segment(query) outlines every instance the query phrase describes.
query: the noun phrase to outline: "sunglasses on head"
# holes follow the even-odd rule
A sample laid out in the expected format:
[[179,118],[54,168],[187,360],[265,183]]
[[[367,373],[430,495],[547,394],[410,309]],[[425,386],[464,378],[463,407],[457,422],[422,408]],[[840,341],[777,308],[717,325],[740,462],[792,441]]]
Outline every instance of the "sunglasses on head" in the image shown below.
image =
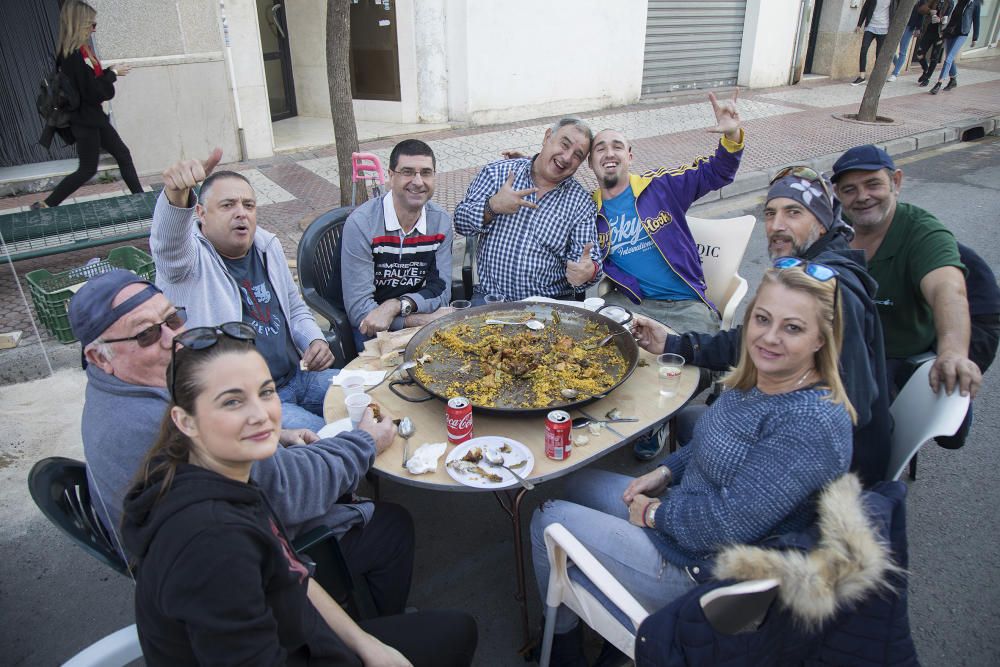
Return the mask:
[[[820,282],[826,282],[837,277],[838,273],[836,270],[826,265],[807,261],[796,257],[781,257],[774,260],[772,265],[775,269],[782,270],[798,267],[802,269],[805,274]],[[833,312],[836,314],[839,297],[839,286],[835,286],[833,300]]]
[[156,344],[160,339],[163,325],[174,331],[181,328],[187,320],[187,315],[185,307],[179,307],[163,321],[149,326],[133,336],[114,339],[102,339],[101,342],[108,343],[135,341],[139,346],[144,348]]
[[769,184],[773,185],[778,181],[788,176],[798,177],[811,182],[818,182],[830,201],[833,202],[833,195],[827,180],[823,177],[821,173],[810,167],[802,165],[792,165],[779,170]]
[[204,350],[214,346],[223,336],[255,345],[256,334],[253,328],[242,322],[227,322],[215,327],[197,327],[186,331],[176,336],[173,340],[171,356],[169,385],[171,398],[176,402],[175,391],[175,385],[178,345],[193,351]]

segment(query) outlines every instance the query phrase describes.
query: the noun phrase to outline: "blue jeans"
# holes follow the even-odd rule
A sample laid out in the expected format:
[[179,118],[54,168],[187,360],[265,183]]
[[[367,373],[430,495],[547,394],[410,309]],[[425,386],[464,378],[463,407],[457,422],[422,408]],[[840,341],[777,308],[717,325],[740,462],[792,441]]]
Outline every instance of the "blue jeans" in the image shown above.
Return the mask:
[[956,77],[958,72],[957,68],[956,59],[961,48],[967,38],[967,35],[960,35],[945,40],[945,51],[946,55],[939,79],[943,80],[946,74],[951,77]]
[[894,69],[892,73],[894,76],[898,76],[905,63],[908,49],[914,31],[909,25],[905,29],[900,42],[898,55],[893,57]]
[[277,390],[282,406],[282,428],[287,429],[307,428],[315,432],[321,429],[326,423],[323,414],[323,402],[332,377],[338,374],[340,370],[331,368],[323,371],[297,371],[287,383]]
[[[649,612],[660,609],[695,586],[685,570],[666,561],[648,534],[649,530],[630,524],[628,520],[628,508],[621,496],[633,477],[605,471],[585,469],[574,475],[565,500],[548,500],[533,514],[530,527],[533,565],[542,600],[545,600],[550,570],[543,536],[545,528],[552,523],[560,523],[568,529]],[[559,607],[554,631],[559,634],[571,631],[578,623],[578,616],[566,607]]]

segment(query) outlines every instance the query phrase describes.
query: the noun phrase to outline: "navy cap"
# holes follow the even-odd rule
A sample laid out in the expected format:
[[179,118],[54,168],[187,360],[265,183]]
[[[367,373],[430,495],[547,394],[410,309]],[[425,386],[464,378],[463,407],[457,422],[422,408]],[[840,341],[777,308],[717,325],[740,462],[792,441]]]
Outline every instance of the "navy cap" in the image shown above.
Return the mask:
[[869,144],[852,148],[845,152],[834,164],[831,180],[836,182],[843,173],[854,170],[875,171],[882,169],[888,169],[894,171],[896,167],[892,159],[886,151],[873,145]]
[[[69,303],[69,320],[73,333],[84,348],[94,341],[120,318],[157,294],[162,292],[154,284],[130,271],[122,269],[115,269],[89,279],[72,298]],[[127,299],[116,307],[112,307],[112,303],[120,291],[127,286],[136,283],[148,285],[145,289]]]

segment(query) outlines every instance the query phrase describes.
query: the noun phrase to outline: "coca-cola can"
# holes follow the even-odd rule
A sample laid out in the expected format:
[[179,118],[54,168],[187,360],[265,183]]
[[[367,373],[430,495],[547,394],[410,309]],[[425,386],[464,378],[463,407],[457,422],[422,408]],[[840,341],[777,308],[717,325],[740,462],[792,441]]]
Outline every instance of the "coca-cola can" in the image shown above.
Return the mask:
[[548,413],[545,423],[545,453],[548,458],[559,461],[564,460],[570,456],[572,449],[571,429],[572,425],[569,413],[562,410],[555,410]]
[[446,407],[446,421],[449,443],[458,444],[471,439],[473,435],[473,422],[472,407],[470,401],[464,397],[456,397],[449,400]]

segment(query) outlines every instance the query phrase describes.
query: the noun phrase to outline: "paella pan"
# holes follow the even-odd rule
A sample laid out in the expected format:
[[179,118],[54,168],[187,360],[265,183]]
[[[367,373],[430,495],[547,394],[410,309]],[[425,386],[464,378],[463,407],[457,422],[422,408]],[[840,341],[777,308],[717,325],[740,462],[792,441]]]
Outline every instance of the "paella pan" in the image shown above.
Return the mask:
[[[389,384],[394,393],[407,400],[447,399],[456,396],[466,396],[478,412],[505,414],[543,414],[553,409],[569,409],[601,398],[628,379],[638,363],[639,351],[634,339],[622,325],[609,318],[582,308],[548,303],[517,302],[484,306],[454,312],[422,328],[408,343],[404,355],[405,361],[416,361],[416,366],[408,370],[409,380]],[[524,322],[531,319],[543,322],[544,328],[536,331],[520,325],[488,324],[490,320]],[[400,390],[400,384],[416,384],[424,391],[419,396],[416,389]],[[612,334],[603,346],[599,344]]]

